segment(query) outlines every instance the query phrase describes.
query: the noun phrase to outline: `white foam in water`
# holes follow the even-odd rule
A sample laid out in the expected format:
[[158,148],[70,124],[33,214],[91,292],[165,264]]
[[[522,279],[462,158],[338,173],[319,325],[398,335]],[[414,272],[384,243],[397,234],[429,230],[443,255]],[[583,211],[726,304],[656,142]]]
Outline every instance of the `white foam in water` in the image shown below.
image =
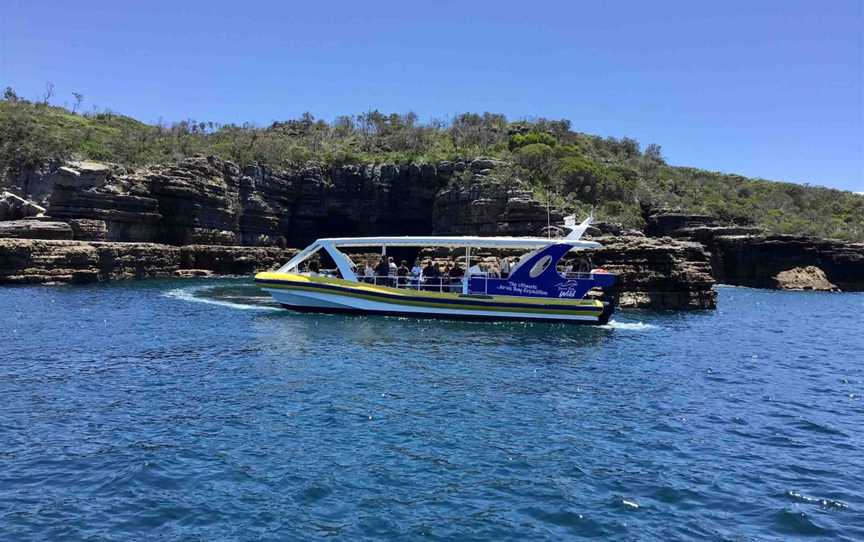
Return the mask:
[[634,330],[639,331],[645,331],[659,328],[657,326],[640,322],[619,322],[615,320],[610,320],[609,322],[601,327],[609,329]]
[[164,296],[180,300],[226,307],[242,310],[252,310],[275,311],[281,310],[277,307],[259,305],[208,298],[195,295],[198,292],[213,287],[211,286],[197,286],[195,287],[190,287],[173,289],[168,291],[163,294]]

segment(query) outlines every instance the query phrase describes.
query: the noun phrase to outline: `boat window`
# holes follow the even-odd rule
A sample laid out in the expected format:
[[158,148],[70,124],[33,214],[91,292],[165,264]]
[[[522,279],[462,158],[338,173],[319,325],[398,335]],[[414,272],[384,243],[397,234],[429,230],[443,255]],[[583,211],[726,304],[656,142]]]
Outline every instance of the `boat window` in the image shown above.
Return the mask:
[[536,278],[542,274],[549,266],[551,264],[552,258],[551,256],[547,255],[538,260],[532,267],[529,272],[529,276],[532,278]]
[[306,273],[313,272],[317,274],[328,275],[335,275],[337,266],[328,251],[319,246],[309,253],[292,268],[295,272]]
[[559,274],[566,278],[579,278],[589,274],[592,267],[590,254],[584,252],[580,252],[575,254],[569,254],[557,262],[557,270]]

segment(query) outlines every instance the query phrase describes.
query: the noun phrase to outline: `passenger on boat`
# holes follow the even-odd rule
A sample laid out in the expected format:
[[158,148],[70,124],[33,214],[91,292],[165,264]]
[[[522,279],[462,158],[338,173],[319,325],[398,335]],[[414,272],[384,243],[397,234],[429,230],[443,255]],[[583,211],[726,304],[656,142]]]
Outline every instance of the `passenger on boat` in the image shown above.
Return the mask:
[[397,277],[397,287],[403,288],[408,285],[410,271],[405,260],[402,260],[396,272]]
[[437,265],[433,265],[432,261],[428,260],[426,265],[423,270],[422,274],[425,281],[425,290],[435,291],[439,291],[441,283],[440,275],[441,275]]
[[413,289],[419,289],[422,282],[422,267],[419,258],[415,258],[413,265],[411,269],[411,277],[410,284]]
[[375,273],[374,284],[379,285],[386,285],[388,279],[389,273],[389,264],[387,259],[382,255],[380,259],[374,269]]
[[578,264],[577,271],[580,273],[590,273],[592,266],[591,262],[590,257],[578,257]]
[[396,278],[397,274],[398,266],[396,265],[393,257],[388,257],[388,276],[387,285],[391,287],[395,287],[397,282]]
[[308,265],[308,272],[309,276],[314,277],[318,277],[320,270],[320,263],[316,260],[312,260]]
[[458,262],[456,262],[451,270],[449,274],[450,278],[450,291],[461,292],[462,280],[464,276],[464,270],[460,267]]
[[509,259],[507,257],[503,257],[500,261],[499,266],[501,273],[501,278],[508,278],[511,270]]
[[370,283],[374,282],[374,270],[369,260],[367,260],[364,265],[363,277],[362,278],[363,282]]

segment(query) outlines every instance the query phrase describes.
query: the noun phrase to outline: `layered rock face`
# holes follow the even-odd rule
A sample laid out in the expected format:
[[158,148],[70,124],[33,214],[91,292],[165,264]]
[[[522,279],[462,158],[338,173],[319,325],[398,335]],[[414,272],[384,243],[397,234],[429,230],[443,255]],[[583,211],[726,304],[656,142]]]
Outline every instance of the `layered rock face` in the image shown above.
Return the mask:
[[715,281],[711,271],[710,255],[700,243],[641,237],[610,237],[596,238],[604,247],[593,252],[593,264],[617,275],[617,283],[611,294],[618,297],[619,306],[626,308],[677,309],[712,309],[716,307],[716,292],[713,288]]
[[486,235],[540,235],[549,224],[559,224],[563,216],[554,209],[550,212],[519,182],[498,173],[508,165],[496,160],[480,159],[464,162],[441,162],[435,165],[349,165],[331,168],[311,164],[299,169],[277,172],[261,166],[243,168],[214,157],[193,157],[174,165],[153,167],[131,172],[117,166],[75,161],[57,169],[49,178],[51,190],[47,215],[72,224],[75,239],[139,242],[156,242],[177,245],[195,244],[271,246],[302,246],[319,237],[379,235],[465,234]]
[[434,230],[437,235],[539,235],[548,224],[557,224],[561,222],[561,214],[554,210],[547,214],[547,208],[534,199],[530,192],[511,188],[494,182],[493,184],[476,184],[468,188],[454,188],[441,192],[436,199],[434,213],[435,219]]
[[[49,200],[48,213],[51,217],[62,220],[88,220],[99,231],[102,238],[115,241],[144,242],[159,240],[159,223],[162,218],[158,208],[158,203],[150,194],[146,186],[123,177],[123,171],[105,165],[86,162],[74,162],[66,166],[58,168],[50,178],[52,189]],[[93,238],[84,230],[82,240]]]
[[793,235],[769,235],[759,228],[751,226],[722,225],[711,217],[664,210],[648,217],[646,232],[655,235],[664,235],[701,243],[711,254],[712,273],[718,282],[733,285],[761,288],[777,288],[779,284],[775,277],[782,272],[797,268],[817,267],[825,273],[827,281],[846,291],[864,291],[864,243],[853,243],[836,240]]
[[0,238],[37,239],[71,240],[73,237],[73,230],[67,222],[40,220],[12,220],[10,221],[0,221]]
[[61,164],[53,163],[50,162],[34,168],[29,168],[19,171],[13,175],[4,177],[0,176],[0,187],[4,188],[8,188],[10,192],[26,198],[32,203],[42,207],[46,205],[53,188],[53,174]]
[[295,176],[293,182],[295,188],[290,229],[286,236],[288,244],[292,246],[303,245],[319,237],[387,235],[414,235],[431,233],[433,219],[433,202],[438,191],[448,183],[451,173],[447,168],[440,171],[433,165],[403,165],[345,166],[331,170],[327,176],[322,170],[308,169]]
[[19,220],[25,218],[38,216],[44,213],[46,209],[34,203],[9,192],[4,191],[0,191],[0,221],[15,220]]
[[823,271],[817,267],[812,266],[801,268],[796,268],[778,273],[774,278],[775,288],[785,290],[837,291],[837,287],[828,281]]
[[540,235],[549,224],[559,224],[563,216],[555,209],[547,213],[547,208],[535,199],[530,191],[517,181],[501,177],[496,170],[507,165],[497,160],[480,159],[467,163],[443,163],[438,169],[459,175],[464,182],[456,183],[437,193],[434,200],[432,231],[439,235]]
[[[252,260],[260,257],[267,268],[269,253],[244,252],[238,245],[268,247],[304,246],[319,237],[383,235],[542,235],[548,223],[559,224],[562,218],[554,209],[551,213],[521,183],[502,173],[509,165],[490,159],[422,165],[379,165],[327,167],[313,164],[281,172],[258,166],[242,168],[217,158],[197,156],[172,165],[129,171],[119,166],[77,161],[24,179],[38,201],[48,201],[47,217],[0,223],[0,238],[70,240],[85,242],[68,245],[31,244],[35,260],[29,263],[8,255],[6,276],[29,277],[37,281],[57,275],[67,280],[100,280],[117,276],[163,276],[177,271],[247,273],[259,266]],[[619,276],[618,296],[625,306],[664,308],[703,308],[714,307],[713,277],[724,283],[769,288],[777,286],[776,275],[790,269],[815,266],[825,271],[827,280],[845,290],[864,290],[864,245],[792,236],[770,236],[753,227],[723,225],[710,216],[662,210],[645,217],[647,238],[614,224],[598,224],[587,233],[609,245],[598,253],[596,261]],[[94,254],[96,272],[81,263]],[[137,243],[124,250],[111,242]],[[129,258],[140,258],[142,265],[125,264]],[[15,246],[11,253],[23,254],[27,247]]]
[[105,239],[113,241],[149,241],[176,245],[195,244],[233,245],[303,245],[319,237],[346,235],[407,234],[430,233],[433,221],[433,202],[437,193],[449,180],[453,167],[439,171],[432,165],[390,165],[346,166],[329,169],[312,165],[292,171],[278,172],[259,166],[251,166],[241,171],[236,165],[213,157],[193,157],[173,166],[160,166],[132,173],[87,169],[79,163],[55,171],[48,214],[61,220],[82,219],[104,222]]
[[645,234],[652,237],[675,236],[680,230],[687,229],[719,226],[717,219],[711,216],[682,212],[677,210],[667,209],[661,209],[651,213],[646,219]]
[[77,283],[85,283],[119,279],[167,277],[182,275],[184,271],[207,271],[218,274],[248,274],[258,271],[277,268],[293,256],[297,250],[272,247],[170,246],[150,243],[124,243],[11,239],[0,239],[0,284]]
[[776,286],[774,278],[778,273],[792,269],[813,266],[823,270],[828,281],[845,291],[864,291],[864,243],[850,243],[834,240],[788,235],[731,235],[714,237],[708,245],[713,257],[714,274],[719,282],[761,288],[772,288]]

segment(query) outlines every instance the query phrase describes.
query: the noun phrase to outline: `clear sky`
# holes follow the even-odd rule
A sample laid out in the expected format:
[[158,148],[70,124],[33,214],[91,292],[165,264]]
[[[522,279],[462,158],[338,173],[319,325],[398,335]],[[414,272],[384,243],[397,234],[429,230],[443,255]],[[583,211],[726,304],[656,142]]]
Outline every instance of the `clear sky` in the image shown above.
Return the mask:
[[150,122],[193,119],[264,124],[309,112],[326,119],[376,108],[384,112],[416,112],[422,119],[447,118],[459,112],[501,112],[512,118],[539,116],[570,119],[575,130],[661,144],[669,163],[864,191],[864,0],[619,2],[437,2],[152,0],[144,2],[3,0],[0,12],[0,86],[10,85],[27,98],[40,96],[47,81],[55,83],[57,104],[72,103],[72,91],[85,95],[85,108],[106,108]]

